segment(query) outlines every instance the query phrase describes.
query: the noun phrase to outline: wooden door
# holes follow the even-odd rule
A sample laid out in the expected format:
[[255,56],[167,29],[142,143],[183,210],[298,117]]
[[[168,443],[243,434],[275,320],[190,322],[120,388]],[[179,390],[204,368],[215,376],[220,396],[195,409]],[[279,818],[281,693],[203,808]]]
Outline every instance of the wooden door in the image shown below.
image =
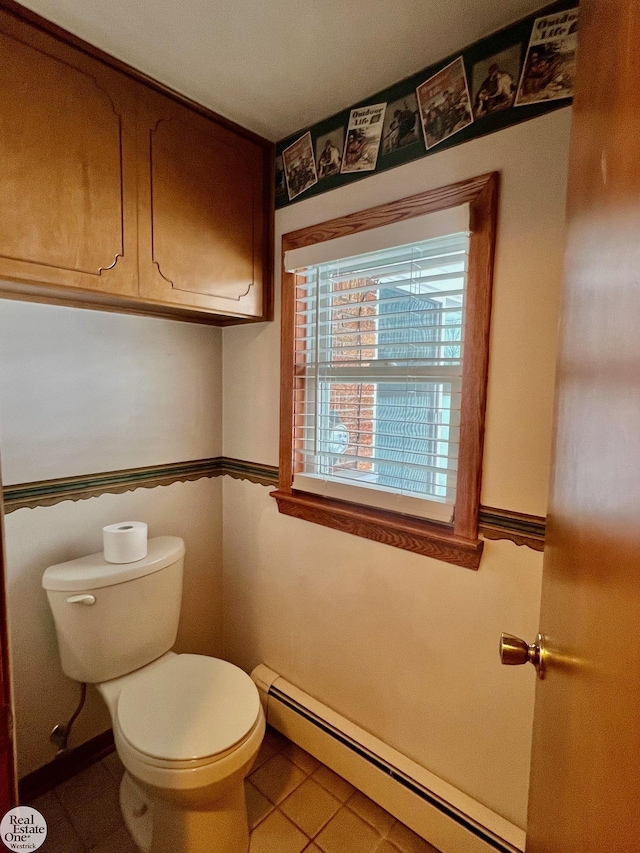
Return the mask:
[[135,99],[132,89],[121,75],[96,60],[0,10],[0,279],[43,285],[54,285],[125,296],[137,294],[137,258],[135,145]]
[[140,296],[154,301],[234,315],[260,317],[267,312],[262,287],[269,272],[270,239],[267,180],[269,149],[161,95],[141,89],[139,103],[139,232]]
[[550,647],[547,678],[537,683],[527,849],[531,853],[636,853],[640,850],[640,6],[636,0],[582,0],[570,167],[567,252],[557,387],[556,435],[547,550],[545,554],[541,627]]
[[10,688],[8,640],[7,625],[6,586],[4,537],[2,480],[0,475],[0,818],[11,808],[17,804],[17,793],[14,764],[13,721]]

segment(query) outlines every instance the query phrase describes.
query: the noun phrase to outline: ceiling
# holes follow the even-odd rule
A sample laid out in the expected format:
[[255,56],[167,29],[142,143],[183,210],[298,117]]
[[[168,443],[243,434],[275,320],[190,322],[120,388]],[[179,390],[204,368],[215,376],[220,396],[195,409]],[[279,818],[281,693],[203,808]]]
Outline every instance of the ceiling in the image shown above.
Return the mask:
[[97,0],[21,0],[30,9],[187,96],[269,139],[277,140],[357,102],[542,6],[541,0]]

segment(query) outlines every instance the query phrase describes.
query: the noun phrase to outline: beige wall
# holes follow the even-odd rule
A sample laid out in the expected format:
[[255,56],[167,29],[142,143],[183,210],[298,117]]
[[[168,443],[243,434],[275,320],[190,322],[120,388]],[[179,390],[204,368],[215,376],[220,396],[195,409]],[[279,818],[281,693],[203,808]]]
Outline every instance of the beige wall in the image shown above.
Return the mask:
[[[220,329],[159,319],[0,300],[0,443],[4,485],[215,456],[221,452],[221,336]],[[76,706],[79,687],[61,673],[53,624],[40,580],[46,566],[100,550],[102,526],[129,518],[148,522],[150,536],[172,534],[184,537],[187,549],[182,613],[177,650],[221,654],[222,575],[221,570],[222,519],[220,478],[184,483],[32,509],[20,509],[5,517],[8,601],[20,777],[52,759],[56,750],[47,740],[53,725],[67,721]],[[71,742],[75,746],[109,727],[108,715],[100,699],[91,689],[87,708],[78,720]]]
[[4,485],[210,457],[221,453],[221,334],[218,328],[160,319],[6,300],[0,300],[0,427]]
[[[262,661],[308,692],[520,826],[525,826],[534,685],[533,671],[501,669],[496,653],[501,629],[532,638],[537,632],[542,555],[506,542],[487,542],[480,570],[475,573],[280,515],[265,488],[224,478],[224,636],[226,656],[248,669]],[[544,516],[549,462],[557,317],[562,259],[565,190],[570,110],[562,110],[292,206],[276,214],[277,239],[288,231],[491,170],[500,170],[502,182],[494,296],[482,503]],[[226,328],[223,332],[224,455],[273,464],[278,463],[278,322],[266,326]]]

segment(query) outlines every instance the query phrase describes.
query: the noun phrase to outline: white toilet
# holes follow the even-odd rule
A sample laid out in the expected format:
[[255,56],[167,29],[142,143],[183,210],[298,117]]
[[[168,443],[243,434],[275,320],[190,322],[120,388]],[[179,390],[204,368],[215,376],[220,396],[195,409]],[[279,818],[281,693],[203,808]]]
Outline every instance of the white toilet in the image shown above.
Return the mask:
[[120,789],[120,802],[127,827],[143,853],[245,853],[250,845],[243,782],[253,763],[265,733],[265,720],[256,686],[245,672],[230,663],[207,656],[173,653],[180,611],[185,544],[177,537],[164,536],[149,540],[146,558],[129,564],[108,564],[100,553],[47,568],[42,581],[53,613],[63,670],[71,679],[95,684],[110,710],[117,751],[126,769]]

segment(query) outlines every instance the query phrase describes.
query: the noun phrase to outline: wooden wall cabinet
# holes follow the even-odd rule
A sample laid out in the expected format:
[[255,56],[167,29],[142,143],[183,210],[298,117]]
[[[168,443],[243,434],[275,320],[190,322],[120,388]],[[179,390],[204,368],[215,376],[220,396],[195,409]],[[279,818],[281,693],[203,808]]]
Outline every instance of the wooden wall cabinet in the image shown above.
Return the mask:
[[262,282],[265,272],[265,242],[267,234],[263,202],[268,189],[261,150],[255,142],[242,138],[166,97],[148,91],[140,92],[138,116],[139,270],[140,296],[157,301],[259,317],[263,312]]
[[120,85],[119,74],[37,30],[30,30],[10,15],[0,14],[0,277],[20,282],[45,284],[124,296],[137,296],[137,227],[136,223],[135,100],[131,87]]
[[169,92],[65,32],[5,0],[1,0],[0,31],[0,290],[20,297],[171,316],[218,324],[271,319],[273,144]]

